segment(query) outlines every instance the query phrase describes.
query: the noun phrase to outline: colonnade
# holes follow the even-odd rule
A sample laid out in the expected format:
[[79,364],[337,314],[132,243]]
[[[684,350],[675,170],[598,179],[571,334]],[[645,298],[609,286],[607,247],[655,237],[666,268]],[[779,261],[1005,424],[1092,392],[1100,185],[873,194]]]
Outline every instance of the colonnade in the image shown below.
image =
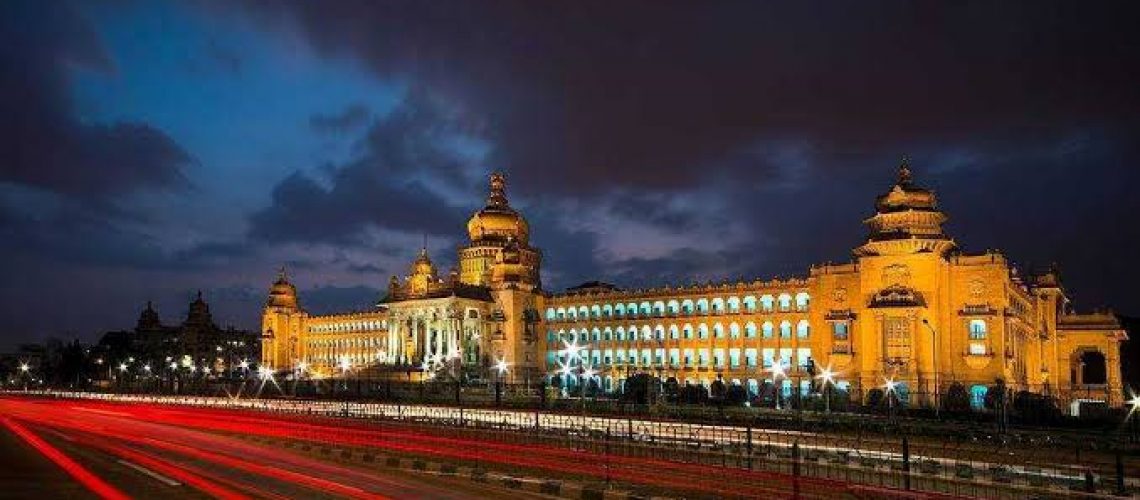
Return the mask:
[[481,318],[464,318],[462,313],[454,310],[439,308],[415,309],[392,311],[386,343],[386,364],[418,364],[428,359],[441,359],[458,356],[463,352],[472,350],[481,351],[482,339],[484,339],[485,326]]

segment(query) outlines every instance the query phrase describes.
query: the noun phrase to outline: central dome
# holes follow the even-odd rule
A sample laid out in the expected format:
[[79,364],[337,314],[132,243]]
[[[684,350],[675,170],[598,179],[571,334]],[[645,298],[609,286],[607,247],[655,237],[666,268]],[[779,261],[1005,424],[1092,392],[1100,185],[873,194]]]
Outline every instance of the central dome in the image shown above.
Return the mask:
[[501,173],[493,173],[490,178],[490,194],[485,207],[474,214],[468,222],[467,227],[471,243],[490,242],[503,243],[512,238],[522,245],[527,245],[529,238],[529,226],[521,215],[509,206],[505,193],[505,179]]

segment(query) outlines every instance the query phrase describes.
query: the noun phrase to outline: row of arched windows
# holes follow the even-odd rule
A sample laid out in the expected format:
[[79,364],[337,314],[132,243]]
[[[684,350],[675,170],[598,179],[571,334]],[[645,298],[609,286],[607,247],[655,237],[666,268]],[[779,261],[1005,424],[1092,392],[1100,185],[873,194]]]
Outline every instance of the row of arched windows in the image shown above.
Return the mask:
[[309,331],[315,333],[333,333],[356,332],[382,330],[387,328],[387,321],[377,320],[370,320],[368,321],[357,321],[310,325]]
[[785,293],[774,296],[767,294],[758,298],[751,295],[741,298],[734,296],[726,298],[670,300],[649,301],[609,304],[598,304],[555,308],[551,307],[546,309],[546,319],[551,321],[570,320],[651,317],[686,315],[728,314],[746,312],[807,311],[810,303],[810,295],[806,292],[800,292],[794,295]]
[[384,339],[372,337],[366,338],[345,339],[325,340],[315,340],[309,342],[309,349],[329,348],[340,349],[367,348],[378,348],[383,345]]
[[586,329],[570,329],[548,330],[547,340],[552,343],[560,340],[579,343],[617,341],[650,341],[704,339],[713,338],[720,339],[756,338],[773,339],[778,332],[781,339],[791,339],[794,334],[799,339],[806,339],[810,337],[810,323],[806,320],[801,320],[794,324],[785,320],[778,324],[768,321],[763,322],[758,329],[756,323],[749,321],[742,326],[735,322],[729,323],[727,327],[720,323],[714,323],[711,327],[704,323],[698,323],[695,328],[692,324],[662,326],[636,325]]

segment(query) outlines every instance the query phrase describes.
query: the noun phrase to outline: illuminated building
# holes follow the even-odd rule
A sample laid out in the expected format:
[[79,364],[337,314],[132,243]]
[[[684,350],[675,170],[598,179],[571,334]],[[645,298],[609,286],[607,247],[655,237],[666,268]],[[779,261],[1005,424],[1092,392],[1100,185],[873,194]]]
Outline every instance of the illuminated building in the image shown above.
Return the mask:
[[363,370],[394,373],[444,365],[463,368],[478,376],[487,376],[491,367],[502,360],[512,367],[508,376],[513,380],[536,379],[540,376],[537,341],[538,309],[542,299],[539,277],[540,252],[529,245],[529,228],[524,218],[508,204],[503,176],[491,175],[488,204],[472,216],[467,225],[469,243],[458,250],[459,268],[442,277],[423,248],[403,280],[393,275],[376,311],[319,316],[306,313],[299,304],[295,287],[282,274],[272,287],[263,316],[263,364],[282,370],[294,370],[303,362],[316,374],[336,375],[338,367],[351,366]]
[[587,373],[603,391],[618,391],[630,373],[645,372],[707,387],[718,378],[757,393],[766,381],[786,394],[811,392],[813,376],[826,368],[837,386],[858,398],[890,381],[902,398],[914,404],[930,404],[952,384],[963,384],[975,406],[999,378],[1011,390],[1045,393],[1068,405],[1076,401],[1123,404],[1119,351],[1126,334],[1112,313],[1074,314],[1055,270],[1024,278],[1001,253],[965,254],[941,228],[947,216],[938,209],[936,194],[915,184],[908,164],[902,164],[897,182],[875,201],[875,213],[864,221],[870,231],[866,240],[854,249],[852,263],[812,266],[805,275],[794,278],[626,290],[595,281],[556,294],[542,291],[539,275],[541,254],[529,245],[529,229],[523,217],[507,204],[502,176],[492,176],[489,203],[468,221],[469,244],[459,249],[459,269],[442,279],[423,251],[404,280],[393,278],[379,308],[373,312],[311,317],[299,307],[295,289],[282,276],[272,288],[264,316],[263,363],[284,369],[304,360],[331,369],[342,356],[359,365],[417,365],[459,355],[469,365],[486,371],[499,359],[513,364],[511,379],[543,377],[563,387],[576,387]]
[[[783,279],[630,290],[594,283],[547,297],[544,312],[547,367],[574,362],[560,346],[567,341],[589,346],[580,356],[597,370],[601,387],[614,391],[629,372],[644,371],[707,387],[719,376],[757,392],[766,381],[781,387],[782,394],[811,391],[813,374],[828,366],[839,388],[863,393],[892,381],[904,398],[912,394],[932,398],[936,384],[944,394],[952,383],[963,384],[977,406],[988,388],[999,378],[1011,389],[1048,393],[1067,405],[1079,398],[1122,405],[1119,351],[1125,334],[1113,314],[1074,314],[1055,271],[1025,279],[1000,253],[966,254],[940,227],[947,217],[938,209],[934,193],[915,184],[905,163],[894,186],[876,200],[874,215],[864,221],[870,230],[866,241],[854,250],[853,263],[813,266],[805,276]],[[783,376],[773,381],[772,366],[784,366]],[[579,383],[571,373],[563,383]]]

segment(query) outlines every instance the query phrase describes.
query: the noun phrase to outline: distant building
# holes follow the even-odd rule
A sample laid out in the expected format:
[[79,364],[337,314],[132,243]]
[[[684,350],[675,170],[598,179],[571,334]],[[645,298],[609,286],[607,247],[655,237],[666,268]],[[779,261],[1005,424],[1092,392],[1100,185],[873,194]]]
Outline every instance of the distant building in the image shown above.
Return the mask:
[[258,333],[232,328],[222,328],[215,324],[207,304],[199,291],[196,297],[189,305],[187,316],[180,325],[164,325],[150,301],[141,313],[134,329],[130,331],[114,331],[105,333],[91,353],[98,363],[110,366],[126,362],[133,359],[135,363],[146,364],[156,367],[165,366],[172,362],[200,367],[208,366],[217,371],[231,369],[243,360],[254,362],[260,357],[260,342]]

